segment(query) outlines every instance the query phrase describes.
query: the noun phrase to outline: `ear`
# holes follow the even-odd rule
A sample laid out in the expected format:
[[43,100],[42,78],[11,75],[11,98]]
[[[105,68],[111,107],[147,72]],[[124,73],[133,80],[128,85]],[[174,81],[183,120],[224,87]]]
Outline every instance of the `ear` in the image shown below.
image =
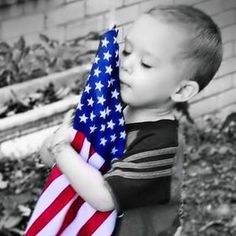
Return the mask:
[[171,99],[175,102],[185,102],[189,100],[199,92],[199,86],[197,82],[195,81],[187,80],[185,80],[181,82],[180,87],[179,85],[175,92],[171,95]]

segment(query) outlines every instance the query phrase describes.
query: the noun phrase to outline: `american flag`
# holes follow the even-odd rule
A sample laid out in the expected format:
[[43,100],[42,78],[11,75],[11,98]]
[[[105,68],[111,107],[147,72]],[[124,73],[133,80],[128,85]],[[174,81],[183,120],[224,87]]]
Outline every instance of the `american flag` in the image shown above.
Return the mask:
[[[78,153],[78,157],[82,159],[105,174],[109,170],[112,159],[117,158],[122,158],[125,148],[126,136],[120,96],[119,77],[119,47],[117,41],[118,30],[114,27],[102,35],[96,55],[83,92],[76,110],[75,117],[73,122],[71,144]],[[84,236],[110,236],[114,230],[117,214],[115,210],[107,212],[99,212],[90,205],[77,194],[58,167],[54,166],[50,174],[43,191],[37,203],[25,232],[26,236],[40,235],[44,236],[61,235],[71,236],[75,235]]]

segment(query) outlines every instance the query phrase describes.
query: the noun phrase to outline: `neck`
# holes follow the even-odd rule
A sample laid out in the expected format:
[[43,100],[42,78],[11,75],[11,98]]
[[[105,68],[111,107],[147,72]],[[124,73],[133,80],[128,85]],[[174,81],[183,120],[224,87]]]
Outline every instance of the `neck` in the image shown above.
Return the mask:
[[124,114],[126,122],[127,123],[143,122],[148,121],[155,121],[163,119],[174,119],[173,109],[171,105],[160,107],[151,108],[145,107],[139,108],[141,107],[133,107],[129,105],[127,105],[124,110]]

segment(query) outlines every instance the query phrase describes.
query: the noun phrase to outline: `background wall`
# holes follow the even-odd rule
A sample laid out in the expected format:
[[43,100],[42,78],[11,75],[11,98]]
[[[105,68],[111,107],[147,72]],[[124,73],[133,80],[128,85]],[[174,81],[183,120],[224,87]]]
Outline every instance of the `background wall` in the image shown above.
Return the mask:
[[[91,31],[96,31],[101,32],[108,27],[109,11],[112,0],[13,0],[2,0],[0,3],[0,39],[9,43],[13,43],[18,39],[20,35],[23,35],[28,43],[39,42],[38,34],[43,33],[62,42],[71,40],[75,38],[84,36]],[[190,112],[193,116],[197,118],[209,113],[216,112],[223,118],[228,114],[236,110],[236,0],[114,0],[115,4],[116,24],[120,30],[119,41],[122,44],[123,37],[131,24],[141,13],[151,8],[156,4],[166,4],[171,3],[178,4],[182,3],[194,5],[209,14],[221,28],[224,47],[224,60],[214,80],[210,85],[191,101]]]

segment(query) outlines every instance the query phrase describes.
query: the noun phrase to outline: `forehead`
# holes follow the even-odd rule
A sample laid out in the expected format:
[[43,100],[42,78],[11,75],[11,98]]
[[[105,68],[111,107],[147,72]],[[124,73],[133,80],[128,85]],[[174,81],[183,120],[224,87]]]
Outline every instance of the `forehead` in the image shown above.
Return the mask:
[[157,18],[147,14],[143,14],[140,18],[136,20],[132,26],[130,27],[129,31],[126,36],[128,42],[130,41],[138,50],[142,51],[146,51],[152,54],[157,57],[164,57],[167,59],[174,57],[177,53],[181,51],[187,39],[189,39],[189,35],[186,29],[176,24],[166,22]]

